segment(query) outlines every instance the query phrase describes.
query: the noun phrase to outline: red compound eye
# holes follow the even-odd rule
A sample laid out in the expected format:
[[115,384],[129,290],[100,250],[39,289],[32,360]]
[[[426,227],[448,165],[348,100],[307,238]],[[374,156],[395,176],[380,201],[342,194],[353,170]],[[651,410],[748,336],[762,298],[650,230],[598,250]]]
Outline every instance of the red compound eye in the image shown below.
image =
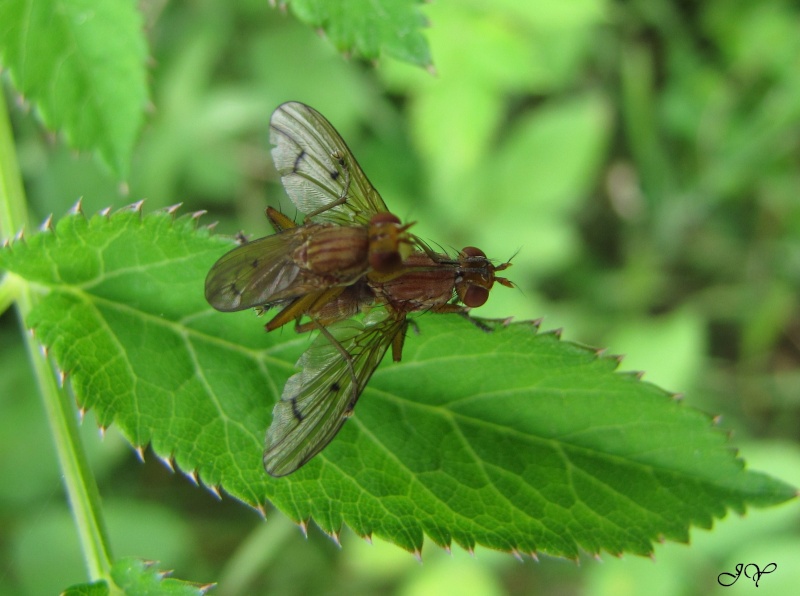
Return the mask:
[[396,224],[400,224],[400,219],[396,216],[388,212],[383,212],[373,215],[370,220],[370,223],[374,225],[379,224],[386,224],[391,223]]
[[471,285],[465,293],[463,300],[465,305],[471,308],[476,308],[481,306],[488,300],[489,292],[487,289],[476,285]]
[[480,248],[469,246],[464,248],[461,252],[464,256],[472,258],[477,257],[486,258],[485,254]]

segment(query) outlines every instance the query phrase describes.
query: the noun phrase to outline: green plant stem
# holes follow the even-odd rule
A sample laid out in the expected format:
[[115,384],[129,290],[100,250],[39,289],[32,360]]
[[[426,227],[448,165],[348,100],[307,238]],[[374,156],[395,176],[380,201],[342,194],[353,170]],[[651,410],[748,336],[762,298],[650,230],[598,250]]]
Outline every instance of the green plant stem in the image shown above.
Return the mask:
[[219,581],[219,586],[229,596],[237,596],[241,594],[247,594],[248,590],[255,579],[274,563],[277,557],[293,535],[297,535],[300,531],[297,525],[284,516],[276,514],[273,518],[262,524],[258,525],[231,556],[222,571]]
[[[110,575],[111,561],[107,535],[101,509],[99,493],[79,435],[77,413],[74,402],[65,390],[59,388],[49,362],[39,349],[32,334],[24,332],[27,349],[32,363],[55,446],[68,497],[76,524],[90,581],[106,580],[113,591]],[[0,93],[0,234],[8,239],[27,225],[27,212],[24,192],[16,156],[11,128],[4,98]],[[2,281],[6,293],[15,295],[18,313],[22,327],[36,301],[36,296],[29,285],[21,281],[16,284],[14,276],[8,276]]]

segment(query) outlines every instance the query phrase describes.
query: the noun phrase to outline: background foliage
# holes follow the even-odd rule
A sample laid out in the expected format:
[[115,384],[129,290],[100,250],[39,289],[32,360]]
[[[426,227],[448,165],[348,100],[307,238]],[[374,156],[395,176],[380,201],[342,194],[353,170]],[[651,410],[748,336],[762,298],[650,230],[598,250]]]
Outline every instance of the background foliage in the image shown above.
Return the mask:
[[[800,369],[800,165],[799,12],[789,0],[703,2],[438,2],[421,9],[432,25],[425,31],[437,74],[382,56],[377,68],[356,59],[343,60],[329,42],[295,19],[256,2],[143,3],[144,24],[154,59],[149,71],[153,109],[141,134],[125,184],[90,155],[76,156],[21,109],[12,115],[34,221],[63,212],[81,195],[87,214],[147,197],[148,210],[182,201],[192,210],[209,209],[222,232],[266,233],[263,207],[285,200],[268,158],[268,116],[279,102],[297,98],[314,106],[335,123],[390,206],[405,219],[418,220],[417,233],[457,248],[469,242],[502,260],[515,253],[513,275],[521,292],[495,292],[481,315],[545,319],[545,327],[564,327],[566,337],[630,355],[623,367],[647,371],[647,379],[686,395],[687,403],[723,417],[751,465],[797,485]],[[480,550],[476,563],[462,552],[425,551],[423,568],[401,550],[344,536],[342,551],[313,529],[307,540],[277,513],[265,524],[235,501],[216,501],[151,459],[141,466],[111,429],[99,446],[91,416],[84,426],[118,555],[147,553],[198,581],[220,581],[227,593],[379,592],[388,589],[410,594],[469,586],[471,593],[639,593],[660,586],[664,593],[708,593],[720,572],[740,561],[798,560],[797,507],[779,508],[724,522],[712,533],[694,532],[692,548],[672,544],[657,550],[656,561],[585,562],[581,569],[559,560],[520,565],[508,556]],[[44,465],[51,451],[12,316],[2,323],[2,472],[1,515],[9,521],[0,545],[7,568],[0,576],[0,590],[17,593],[49,593],[81,579],[72,526],[54,465]],[[760,586],[763,591],[798,583],[798,571],[782,566]]]

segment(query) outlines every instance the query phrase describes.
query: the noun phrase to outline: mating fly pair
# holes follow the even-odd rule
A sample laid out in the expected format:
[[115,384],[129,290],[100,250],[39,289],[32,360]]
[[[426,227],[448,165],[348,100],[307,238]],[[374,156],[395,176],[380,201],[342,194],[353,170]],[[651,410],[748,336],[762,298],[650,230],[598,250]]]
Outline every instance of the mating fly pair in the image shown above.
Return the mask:
[[[390,345],[396,362],[401,358],[408,314],[420,311],[467,314],[469,308],[483,305],[494,282],[511,287],[511,282],[494,274],[507,268],[509,263],[494,266],[478,248],[467,247],[455,257],[436,253],[408,231],[410,226],[391,214],[334,127],[318,112],[302,103],[290,102],[278,107],[269,122],[273,161],[291,201],[305,216],[302,226],[269,207],[266,215],[277,233],[236,247],[216,262],[205,280],[205,299],[217,310],[228,312],[252,308],[260,310],[280,309],[265,327],[269,332],[293,321],[300,332],[318,329],[321,333],[298,361],[301,370],[287,381],[267,432],[264,467],[271,476],[284,476],[297,470],[331,442],[353,410],[359,397]],[[367,313],[361,322],[352,318],[361,311]]]

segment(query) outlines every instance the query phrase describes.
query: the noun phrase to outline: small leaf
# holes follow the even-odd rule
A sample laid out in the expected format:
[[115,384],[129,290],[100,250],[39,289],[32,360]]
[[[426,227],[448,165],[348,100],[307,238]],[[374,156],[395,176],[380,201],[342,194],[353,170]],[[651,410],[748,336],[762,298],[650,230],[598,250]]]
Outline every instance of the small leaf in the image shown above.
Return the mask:
[[61,596],[107,596],[110,592],[108,585],[106,581],[100,581],[96,582],[74,585],[64,590],[61,594]]
[[292,0],[280,4],[290,4],[293,12],[302,21],[314,27],[323,29],[339,51],[353,53],[368,59],[377,59],[382,52],[401,60],[425,67],[432,65],[428,43],[420,30],[427,24],[417,7],[421,0],[353,0],[346,2],[329,2],[325,0]]
[[144,596],[154,594],[169,596],[201,596],[207,593],[214,585],[203,585],[167,577],[168,573],[160,572],[153,562],[147,562],[134,558],[123,558],[113,564],[111,571],[112,578],[117,586],[122,589],[127,596]]
[[8,70],[19,92],[35,104],[46,126],[64,134],[70,145],[78,150],[95,150],[115,173],[123,178],[127,176],[132,147],[142,123],[147,97],[145,61],[147,50],[143,35],[143,24],[134,2],[95,2],[91,0],[8,0],[0,4],[0,61]]
[[421,548],[424,534],[443,547],[455,542],[467,549],[479,544],[506,551],[576,557],[580,551],[649,554],[655,539],[687,540],[689,526],[709,527],[729,509],[741,513],[748,505],[768,506],[796,496],[794,488],[746,468],[710,418],[634,375],[616,373],[618,361],[520,322],[486,333],[455,315],[424,315],[418,318],[419,333],[409,333],[402,363],[383,362],[364,391],[353,416],[329,447],[298,472],[280,480],[268,477],[261,466],[264,438],[274,403],[310,338],[287,331],[265,334],[253,313],[216,313],[203,300],[203,280],[212,263],[234,244],[197,227],[195,218],[122,211],[109,217],[70,215],[59,221],[54,232],[44,232],[0,251],[0,266],[26,279],[41,295],[28,323],[68,377],[80,406],[93,407],[102,426],[115,422],[136,447],[150,443],[154,451],[213,489],[219,487],[261,511],[269,500],[299,524],[311,518],[332,536],[348,523],[358,535],[383,537],[415,553]]

